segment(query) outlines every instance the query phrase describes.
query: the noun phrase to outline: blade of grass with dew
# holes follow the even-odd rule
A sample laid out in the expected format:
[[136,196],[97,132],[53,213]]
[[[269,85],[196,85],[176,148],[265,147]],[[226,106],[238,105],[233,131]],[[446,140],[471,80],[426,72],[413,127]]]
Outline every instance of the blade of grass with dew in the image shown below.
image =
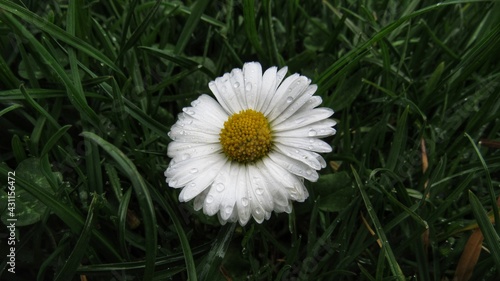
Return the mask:
[[23,106],[19,104],[13,104],[9,106],[0,111],[0,117],[9,112],[19,108],[22,108]]
[[169,51],[161,50],[157,48],[141,46],[139,48],[147,51],[159,57],[164,58],[180,66],[189,70],[200,69],[198,70],[206,74],[211,78],[215,78],[215,74],[210,70],[198,62],[181,55],[173,53]]
[[147,186],[143,178],[132,161],[119,149],[92,132],[82,132],[81,135],[86,138],[91,140],[105,150],[117,163],[124,171],[131,181],[138,201],[141,208],[142,218],[144,223],[145,233],[145,249],[146,253],[145,260],[146,264],[143,276],[143,280],[151,280],[154,274],[155,261],[157,253],[157,243],[156,218],[153,203]]
[[485,240],[488,246],[489,251],[493,259],[496,266],[497,271],[497,275],[500,275],[500,238],[489,219],[487,214],[478,198],[476,196],[472,191],[469,191],[469,199],[472,209],[473,213],[484,236],[484,240]]
[[34,109],[38,112],[49,121],[50,124],[57,130],[61,129],[61,125],[55,120],[51,114],[50,114],[32,98],[27,92],[23,84],[21,84],[20,88],[20,92],[21,92],[26,102]]
[[401,155],[401,151],[403,150],[406,145],[407,131],[407,119],[409,110],[408,106],[398,120],[397,125],[395,132],[394,140],[392,141],[391,150],[390,150],[386,165],[386,169],[393,171],[395,170]]
[[243,0],[243,18],[245,31],[247,35],[248,40],[257,53],[257,55],[262,61],[266,56],[262,48],[261,44],[261,40],[258,34],[256,23],[257,18],[255,12],[255,4],[254,0]]
[[118,239],[120,246],[121,251],[123,256],[127,257],[127,260],[130,260],[130,256],[126,241],[126,235],[127,217],[127,213],[132,192],[132,189],[128,189],[125,193],[120,199],[120,203],[118,209],[117,216],[118,214]]
[[1,82],[5,85],[7,89],[16,88],[21,83],[14,74],[10,68],[7,64],[8,63],[4,60],[3,56],[0,56],[0,82]]
[[71,280],[74,276],[76,274],[76,270],[87,251],[91,236],[94,225],[93,226],[94,211],[95,205],[98,204],[99,198],[97,194],[94,194],[90,205],[85,223],[82,229],[81,234],[73,248],[71,253],[59,271],[57,272],[54,281],[60,281]]
[[333,64],[318,77],[317,84],[319,85],[317,94],[322,95],[324,91],[332,87],[339,76],[345,75],[344,70],[339,70],[343,67],[349,64],[359,61],[364,55],[368,53],[370,46],[381,40],[397,28],[403,25],[404,23],[413,18],[445,6],[447,5],[451,5],[471,2],[469,1],[446,1],[420,9],[402,17],[381,29],[378,33],[343,56]]
[[67,90],[67,94],[70,100],[80,113],[90,121],[94,126],[98,128],[100,123],[99,118],[95,112],[89,107],[83,94],[73,85],[73,81],[69,78],[65,71],[45,47],[22,25],[9,14],[5,14],[3,15],[6,20],[6,23],[24,37],[31,45],[45,62],[58,76],[64,84]]
[[12,150],[16,163],[20,163],[22,161],[27,158],[26,152],[20,139],[18,135],[16,134],[12,137],[11,144]]
[[195,28],[198,24],[200,20],[203,13],[210,1],[208,0],[197,0],[193,5],[191,9],[191,13],[186,23],[183,28],[181,33],[174,48],[174,54],[178,55],[182,53],[184,50],[192,35]]
[[160,5],[162,1],[161,0],[157,0],[155,4],[151,9],[144,19],[141,22],[139,26],[135,29],[130,37],[123,45],[118,55],[118,60],[131,48],[136,45],[136,44],[139,40],[145,33],[146,27],[147,29],[150,25],[154,15],[156,14]]
[[159,204],[168,214],[174,225],[177,234],[179,238],[186,265],[187,275],[189,281],[197,281],[197,273],[192,251],[186,234],[177,215],[174,211],[169,202],[166,201],[162,194],[158,193],[155,189],[152,189],[154,197]]
[[48,153],[57,143],[60,139],[61,137],[65,136],[66,132],[73,126],[70,125],[65,125],[57,130],[49,139],[45,144],[43,148],[41,154],[40,152],[40,157],[42,157]]
[[167,134],[168,128],[163,125],[149,116],[142,110],[133,103],[127,99],[123,98],[124,103],[126,107],[125,108],[125,112],[129,113],[132,117],[140,122],[143,126],[148,128],[152,131],[156,132],[160,136],[166,139],[170,139]]
[[[486,163],[477,146],[472,139],[469,134],[465,133],[466,138],[469,140],[474,150],[474,151],[478,157],[486,175],[486,179],[489,195],[490,203],[491,203],[495,221],[496,222],[495,227],[497,234],[500,233],[500,219],[499,207],[497,203],[496,195],[495,191],[493,187],[492,179]],[[498,252],[500,258],[500,251],[499,253]]]
[[[52,195],[42,190],[32,183],[22,178],[16,178],[16,185],[24,189],[33,196],[42,202],[70,228],[73,233],[80,233],[84,224],[84,221],[80,214],[76,213],[73,209],[65,205],[59,200]],[[96,242],[100,248],[107,252],[116,259],[121,260],[120,255],[116,252],[111,244],[101,233],[94,229],[94,234],[96,238]],[[7,175],[9,171],[4,165],[0,165],[0,174]]]
[[120,70],[113,62],[113,61],[93,47],[88,43],[81,39],[70,35],[62,29],[38,15],[11,1],[5,0],[0,0],[0,8],[10,13],[15,15],[28,22],[31,23],[41,30],[60,40],[85,53],[108,66],[118,73],[122,74]]
[[366,207],[368,213],[375,227],[375,230],[379,238],[382,245],[382,250],[388,263],[392,273],[397,280],[404,281],[405,279],[404,275],[395,257],[385,233],[381,224],[375,212],[368,196],[365,190],[361,180],[356,170],[352,167],[351,167],[355,181],[360,191],[361,195]]
[[236,225],[235,223],[231,223],[223,226],[220,230],[212,245],[211,249],[204,258],[204,262],[199,263],[199,267],[197,270],[200,280],[215,280],[219,278],[219,271],[224,257],[231,241],[234,230]]

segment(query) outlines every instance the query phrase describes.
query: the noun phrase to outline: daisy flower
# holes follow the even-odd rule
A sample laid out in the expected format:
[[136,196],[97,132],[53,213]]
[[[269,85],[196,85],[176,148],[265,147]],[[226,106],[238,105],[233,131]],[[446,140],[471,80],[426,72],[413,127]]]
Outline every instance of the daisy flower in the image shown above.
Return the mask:
[[217,214],[221,224],[238,221],[244,227],[252,216],[259,223],[270,218],[272,211],[291,213],[293,201],[303,202],[308,196],[308,192],[304,185],[304,179],[314,182],[318,179],[317,171],[326,166],[326,162],[318,153],[332,152],[332,147],[318,138],[334,135],[336,122],[329,118],[333,113],[333,109],[316,107],[323,101],[319,96],[313,96],[317,88],[308,77],[294,74],[284,79],[287,72],[287,67],[279,69],[272,67],[262,73],[261,65],[256,62],[245,63],[242,70],[237,68],[207,84],[217,100],[204,94],[194,101],[179,114],[178,121],[172,126],[168,135],[173,141],[168,144],[168,156],[172,158],[165,172],[166,180],[170,187],[182,189],[179,196],[179,201],[186,202],[194,199],[194,210],[202,210],[209,217]]

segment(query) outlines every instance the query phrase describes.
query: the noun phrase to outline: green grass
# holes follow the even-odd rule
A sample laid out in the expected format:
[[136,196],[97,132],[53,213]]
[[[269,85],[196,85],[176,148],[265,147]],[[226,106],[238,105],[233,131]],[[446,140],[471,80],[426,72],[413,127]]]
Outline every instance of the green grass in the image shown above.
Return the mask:
[[[6,258],[0,262],[0,280],[207,280],[451,280],[467,266],[458,263],[474,230],[480,228],[485,239],[477,261],[467,265],[473,270],[469,280],[498,280],[500,273],[500,232],[498,198],[500,194],[500,97],[500,1],[370,1],[254,1],[185,1],[18,1],[0,0],[0,166],[2,223],[7,224],[8,172],[16,172],[16,274],[10,273]],[[305,203],[294,203],[293,214],[275,214],[262,224],[220,226],[216,220],[194,211],[189,203],[178,203],[178,191],[167,186],[163,173],[167,166],[168,131],[181,109],[203,93],[209,93],[207,82],[248,61],[259,61],[264,67],[288,65],[290,73],[303,73],[316,83],[324,105],[335,110],[337,135],[327,139],[335,151],[324,156],[328,163],[317,183],[306,183],[310,196]],[[3,258],[9,253],[8,230],[2,226],[0,234],[0,252]]]

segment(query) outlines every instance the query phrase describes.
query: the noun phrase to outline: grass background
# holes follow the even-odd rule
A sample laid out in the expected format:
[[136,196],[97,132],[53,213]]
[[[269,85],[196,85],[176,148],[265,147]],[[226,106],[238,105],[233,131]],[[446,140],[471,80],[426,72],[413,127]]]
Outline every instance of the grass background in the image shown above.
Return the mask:
[[[1,280],[453,280],[498,280],[500,269],[500,229],[498,207],[500,156],[499,152],[500,28],[500,3],[495,1],[307,1],[230,1],[118,1],[29,1],[0,0],[0,171],[2,186],[7,186],[7,174],[15,170],[16,204],[16,274],[9,273],[6,259],[0,263]],[[304,203],[295,203],[293,214],[275,214],[262,224],[220,226],[217,221],[192,210],[191,204],[178,204],[178,191],[168,188],[163,175],[169,161],[166,152],[169,140],[167,132],[181,110],[202,93],[208,93],[208,82],[247,61],[259,61],[264,67],[288,65],[290,73],[304,73],[317,84],[325,106],[336,110],[337,134],[327,140],[335,150],[324,156],[329,164],[317,183],[306,183],[311,197]],[[0,206],[3,223],[8,218],[7,189],[2,188]],[[7,230],[1,227],[1,257],[8,255]]]

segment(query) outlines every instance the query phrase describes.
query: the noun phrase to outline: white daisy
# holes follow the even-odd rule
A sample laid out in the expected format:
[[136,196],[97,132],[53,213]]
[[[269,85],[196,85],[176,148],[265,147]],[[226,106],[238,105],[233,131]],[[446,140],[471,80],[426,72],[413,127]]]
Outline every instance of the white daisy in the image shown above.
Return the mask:
[[323,101],[319,96],[313,96],[317,88],[308,77],[294,74],[284,79],[287,69],[271,67],[262,74],[261,64],[255,62],[244,64],[243,69],[235,69],[209,83],[209,87],[215,96],[217,101],[207,95],[203,95],[191,103],[191,107],[184,108],[177,121],[171,128],[169,135],[173,141],[168,144],[168,155],[172,159],[165,173],[167,183],[174,188],[182,188],[178,199],[183,203],[194,199],[194,208],[210,216],[217,214],[221,224],[238,221],[244,226],[252,216],[258,223],[270,218],[272,211],[291,213],[291,201],[303,202],[309,195],[304,185],[304,178],[314,182],[319,178],[316,171],[326,166],[325,160],[317,153],[331,152],[331,146],[318,138],[334,135],[336,131],[332,127],[337,123],[329,118],[334,112],[328,108],[315,108]]

